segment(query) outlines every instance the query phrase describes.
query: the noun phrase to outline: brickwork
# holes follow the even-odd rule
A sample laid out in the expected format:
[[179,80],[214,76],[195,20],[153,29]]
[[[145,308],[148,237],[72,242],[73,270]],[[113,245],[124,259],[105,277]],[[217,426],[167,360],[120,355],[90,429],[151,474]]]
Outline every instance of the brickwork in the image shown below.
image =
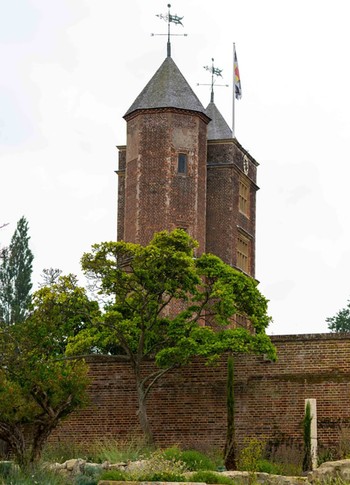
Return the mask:
[[[225,262],[233,266],[237,266],[237,239],[240,233],[249,240],[249,274],[255,277],[255,240],[256,192],[258,188],[256,184],[256,172],[257,164],[234,139],[229,140],[208,141],[207,204],[207,214],[206,235],[207,251],[217,255]],[[249,215],[244,215],[239,210],[239,182],[242,178],[249,188]],[[244,156],[247,165],[246,174],[244,170]]]
[[118,146],[118,172],[117,170],[118,177],[118,189],[117,212],[117,237],[118,241],[123,240],[124,238],[124,225],[125,203],[125,177],[126,155],[126,146]]
[[[125,171],[120,168],[119,174],[125,177],[125,183],[121,180],[122,187],[119,192],[119,217],[124,220],[117,229],[123,232],[117,238],[145,245],[150,241],[154,233],[166,229],[171,230],[177,227],[185,228],[199,243],[201,252],[205,250],[206,200],[206,136],[208,119],[199,113],[170,109],[140,110],[127,118],[127,141]],[[183,152],[187,157],[186,173],[182,174],[177,172],[178,154]]]
[[[236,440],[240,447],[245,437],[260,437],[272,444],[292,444],[301,445],[304,398],[316,398],[317,404],[319,445],[326,448],[338,448],[342,432],[350,429],[350,336],[333,334],[271,337],[278,350],[278,361],[274,363],[268,362],[261,356],[237,355],[235,361]],[[199,362],[180,370],[173,371],[163,378],[150,394],[148,412],[157,443],[164,445],[174,444],[222,447],[225,441],[226,423],[226,365],[223,360],[216,366],[206,366]],[[107,358],[95,357],[89,362],[92,381],[90,392],[91,402],[87,408],[72,416],[57,430],[51,439],[90,441],[98,439],[118,437],[140,432],[136,414],[136,395],[132,373],[126,363],[116,357]]]

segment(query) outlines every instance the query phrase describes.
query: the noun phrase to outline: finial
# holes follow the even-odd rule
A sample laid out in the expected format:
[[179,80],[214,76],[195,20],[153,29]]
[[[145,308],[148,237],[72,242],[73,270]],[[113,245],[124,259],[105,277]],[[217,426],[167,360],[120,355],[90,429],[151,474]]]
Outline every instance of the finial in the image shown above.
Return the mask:
[[214,101],[214,83],[216,87],[217,86],[223,86],[227,87],[230,85],[226,84],[225,85],[221,84],[215,84],[215,80],[214,76],[218,77],[222,77],[222,74],[221,74],[223,70],[218,68],[214,67],[214,58],[211,59],[212,63],[211,67],[207,66],[203,66],[206,70],[210,72],[212,76],[211,83],[212,84],[201,84],[197,83],[198,87],[200,85],[204,85],[211,86],[211,95],[210,102],[213,103]]
[[187,34],[171,34],[170,29],[170,24],[173,23],[176,25],[180,25],[183,26],[182,21],[183,17],[179,17],[177,14],[173,15],[172,16],[170,12],[171,4],[167,4],[168,9],[168,13],[164,15],[165,14],[157,14],[156,16],[168,22],[168,33],[166,34],[151,34],[152,36],[159,35],[167,35],[168,39],[167,44],[167,57],[171,57],[171,49],[170,36],[178,35],[179,36],[187,36]]

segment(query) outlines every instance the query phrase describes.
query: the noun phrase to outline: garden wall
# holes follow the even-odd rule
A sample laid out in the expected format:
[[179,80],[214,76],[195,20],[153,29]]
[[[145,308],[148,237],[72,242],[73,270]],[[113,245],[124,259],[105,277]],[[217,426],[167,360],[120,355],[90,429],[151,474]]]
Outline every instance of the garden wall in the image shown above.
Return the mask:
[[[291,445],[301,446],[302,440],[302,423],[305,398],[317,399],[318,429],[320,447],[338,449],[346,444],[350,427],[350,334],[330,334],[275,336],[271,338],[278,350],[278,361],[272,364],[262,356],[236,355],[235,363],[236,441],[241,446],[245,437],[259,437],[267,441],[270,446]],[[158,444],[166,445],[175,443],[187,446],[208,447],[222,447],[225,441],[226,423],[226,364],[224,359],[216,366],[207,366],[199,361],[186,368],[173,371],[163,378],[149,396],[149,418]],[[98,439],[123,437],[140,432],[136,414],[136,396],[133,377],[128,365],[117,357],[94,357],[89,360],[92,383],[90,389],[90,403],[87,408],[73,415],[56,430],[52,440],[94,441]]]

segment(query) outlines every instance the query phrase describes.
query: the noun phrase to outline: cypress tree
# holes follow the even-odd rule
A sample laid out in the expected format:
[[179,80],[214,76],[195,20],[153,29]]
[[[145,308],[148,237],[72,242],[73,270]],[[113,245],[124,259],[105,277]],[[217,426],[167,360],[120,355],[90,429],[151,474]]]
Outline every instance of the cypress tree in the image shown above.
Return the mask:
[[302,468],[304,472],[312,470],[312,466],[311,443],[311,425],[312,419],[310,402],[308,401],[306,405],[304,418],[303,423],[304,452],[303,463]]
[[234,442],[234,429],[235,431],[234,422],[234,359],[231,353],[228,358],[227,367],[227,432],[225,448],[224,453],[224,460],[226,469],[231,470],[236,470],[236,464]]
[[5,248],[1,251],[0,278],[0,321],[8,325],[20,322],[25,319],[30,300],[30,293],[32,286],[31,280],[33,255],[28,245],[30,237],[28,235],[28,223],[24,216],[18,221],[16,229],[12,237],[9,247]]

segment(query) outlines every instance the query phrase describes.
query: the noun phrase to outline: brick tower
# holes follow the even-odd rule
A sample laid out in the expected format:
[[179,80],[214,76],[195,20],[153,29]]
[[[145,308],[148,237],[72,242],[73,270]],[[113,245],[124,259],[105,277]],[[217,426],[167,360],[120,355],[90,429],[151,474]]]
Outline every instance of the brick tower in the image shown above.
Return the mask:
[[255,273],[255,215],[256,173],[257,163],[244,148],[240,145],[212,100],[205,110],[169,54],[124,116],[127,123],[127,145],[119,146],[118,239],[145,245],[149,242],[155,232],[165,229],[183,228],[199,242],[199,252],[207,251],[219,256],[227,263],[254,277]]

